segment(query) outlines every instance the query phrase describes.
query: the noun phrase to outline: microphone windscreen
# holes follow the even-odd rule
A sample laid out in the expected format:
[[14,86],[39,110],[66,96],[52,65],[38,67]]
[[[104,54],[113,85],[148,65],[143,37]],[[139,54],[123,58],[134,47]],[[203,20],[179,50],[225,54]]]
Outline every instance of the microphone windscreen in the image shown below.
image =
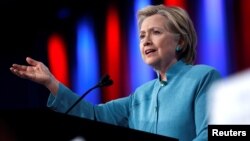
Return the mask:
[[99,84],[99,86],[109,86],[113,84],[113,80],[110,79],[109,75],[104,75],[100,81]]

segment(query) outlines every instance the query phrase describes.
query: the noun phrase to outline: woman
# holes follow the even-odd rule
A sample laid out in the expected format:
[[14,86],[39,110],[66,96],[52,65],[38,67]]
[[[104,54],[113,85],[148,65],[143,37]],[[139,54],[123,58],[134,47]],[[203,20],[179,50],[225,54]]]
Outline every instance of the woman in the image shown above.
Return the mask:
[[[112,124],[131,128],[167,136],[177,138],[181,141],[202,140],[207,140],[207,124],[206,99],[207,90],[214,81],[220,78],[219,73],[212,67],[204,65],[193,65],[195,58],[195,49],[197,40],[196,33],[191,20],[186,11],[177,7],[166,7],[163,5],[158,5],[154,6],[149,6],[142,9],[138,12],[138,22],[140,34],[140,49],[142,57],[145,63],[151,66],[157,74],[158,78],[148,82],[137,88],[130,96],[111,101],[106,103],[95,106],[83,100],[69,113],[73,115],[96,120]],[[44,64],[31,58],[27,58],[28,66],[14,64],[10,69],[13,73],[23,78],[29,79],[45,86],[49,89],[51,93],[49,97],[47,106],[59,112],[64,112],[79,98],[76,94],[66,87],[55,78]]]

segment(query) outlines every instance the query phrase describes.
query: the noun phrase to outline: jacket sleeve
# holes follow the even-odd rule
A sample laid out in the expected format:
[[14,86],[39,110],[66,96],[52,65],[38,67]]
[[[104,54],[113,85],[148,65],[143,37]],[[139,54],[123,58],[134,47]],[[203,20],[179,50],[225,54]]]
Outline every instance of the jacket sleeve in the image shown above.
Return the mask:
[[[122,98],[121,98],[102,104],[94,105],[91,103],[83,99],[68,113],[71,115],[98,121],[127,127],[128,125],[128,121],[130,100],[130,96]],[[71,105],[73,105],[76,100],[78,100],[79,96],[68,88],[62,84],[60,82],[59,87],[59,89],[57,94],[56,97],[51,94],[49,96],[47,103],[47,107],[57,112],[65,113]]]
[[194,108],[195,116],[194,114],[195,120],[196,132],[197,136],[196,137],[193,141],[204,141],[208,140],[208,120],[207,97],[208,91],[210,87],[212,84],[213,83],[221,77],[219,73],[215,70],[210,70],[201,80],[198,89],[197,95],[195,96],[194,103]]

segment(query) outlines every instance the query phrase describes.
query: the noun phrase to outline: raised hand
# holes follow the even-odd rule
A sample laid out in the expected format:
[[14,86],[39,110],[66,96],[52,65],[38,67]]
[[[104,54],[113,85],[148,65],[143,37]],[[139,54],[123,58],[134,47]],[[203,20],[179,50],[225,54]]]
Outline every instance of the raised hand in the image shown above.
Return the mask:
[[12,67],[10,67],[11,72],[16,75],[22,78],[30,80],[43,85],[47,87],[51,92],[55,94],[57,92],[58,88],[58,83],[59,83],[51,73],[48,68],[48,67],[43,64],[43,63],[33,59],[29,57],[27,57],[26,60],[29,65],[25,65],[13,64]]

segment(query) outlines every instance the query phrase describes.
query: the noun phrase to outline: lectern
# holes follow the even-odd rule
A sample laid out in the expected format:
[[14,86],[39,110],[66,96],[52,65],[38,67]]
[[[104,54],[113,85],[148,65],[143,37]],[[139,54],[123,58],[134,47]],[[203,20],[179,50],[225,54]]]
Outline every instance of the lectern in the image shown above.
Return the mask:
[[124,141],[177,141],[177,139],[169,137],[163,136],[158,135],[145,132],[122,127],[104,123],[91,120],[68,115],[61,113],[56,112],[46,108],[44,109],[30,109],[8,110],[0,110],[0,140],[9,141],[111,141],[109,140]]

